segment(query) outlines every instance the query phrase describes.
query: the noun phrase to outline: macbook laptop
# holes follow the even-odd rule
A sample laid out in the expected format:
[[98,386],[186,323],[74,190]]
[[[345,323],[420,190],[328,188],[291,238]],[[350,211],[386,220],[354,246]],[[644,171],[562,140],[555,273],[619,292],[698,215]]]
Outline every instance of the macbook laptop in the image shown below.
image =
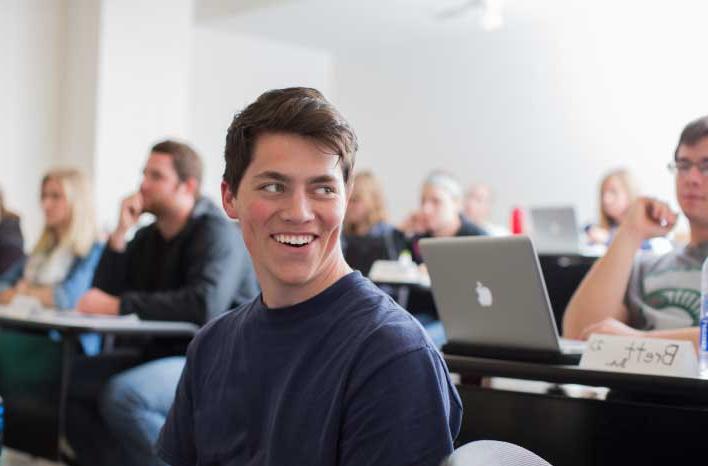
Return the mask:
[[531,236],[533,240],[537,251],[543,254],[577,254],[580,252],[579,243],[579,231],[574,207],[565,206],[563,207],[538,207],[529,209],[531,228]]
[[442,350],[451,354],[562,364],[578,364],[585,342],[560,340],[536,253],[530,238],[523,236],[504,237],[467,237],[422,239],[419,244],[430,275],[434,299],[449,342]]

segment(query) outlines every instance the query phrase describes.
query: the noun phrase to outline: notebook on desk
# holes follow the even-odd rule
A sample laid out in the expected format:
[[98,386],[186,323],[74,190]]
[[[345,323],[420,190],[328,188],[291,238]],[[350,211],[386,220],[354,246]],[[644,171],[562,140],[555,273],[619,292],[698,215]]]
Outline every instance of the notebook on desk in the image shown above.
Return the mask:
[[537,251],[542,254],[580,254],[579,230],[574,207],[568,206],[560,207],[538,207],[529,209],[531,228],[531,236]]
[[434,299],[449,342],[443,349],[446,353],[485,357],[562,364],[578,364],[585,343],[559,338],[536,253],[528,236],[509,237],[483,237],[433,238],[421,240],[420,247],[430,275]]

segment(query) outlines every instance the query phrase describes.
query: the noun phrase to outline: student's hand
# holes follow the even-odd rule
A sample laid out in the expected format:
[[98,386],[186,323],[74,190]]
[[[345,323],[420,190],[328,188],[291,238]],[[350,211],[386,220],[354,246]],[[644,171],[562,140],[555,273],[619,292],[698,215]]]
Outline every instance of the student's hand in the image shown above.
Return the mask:
[[17,295],[18,294],[23,295],[27,295],[30,287],[29,283],[26,280],[22,279],[15,283],[14,289]]
[[678,218],[678,214],[672,211],[668,204],[658,200],[643,197],[638,199],[630,206],[620,227],[626,234],[631,234],[636,240],[643,241],[655,237],[664,236],[672,230],[676,223]]
[[426,231],[424,219],[422,213],[419,211],[414,211],[408,215],[398,227],[399,230],[403,232],[408,236],[412,236],[420,234],[424,234]]
[[9,304],[14,298],[16,294],[16,290],[13,288],[9,288],[0,292],[0,304],[5,305]]
[[143,212],[143,200],[141,194],[138,192],[126,198],[121,203],[118,225],[115,230],[111,235],[109,239],[109,245],[114,251],[122,252],[125,248],[125,234],[137,223],[140,216]]
[[582,340],[586,340],[594,333],[624,336],[642,336],[644,332],[633,328],[618,320],[613,318],[607,318],[603,320],[588,326],[581,332],[580,339]]
[[610,235],[607,229],[601,227],[596,225],[591,225],[587,230],[587,236],[590,244],[598,244],[605,245],[609,242]]
[[120,302],[119,298],[106,293],[96,288],[90,288],[80,299],[77,305],[77,311],[88,314],[118,315],[120,310]]

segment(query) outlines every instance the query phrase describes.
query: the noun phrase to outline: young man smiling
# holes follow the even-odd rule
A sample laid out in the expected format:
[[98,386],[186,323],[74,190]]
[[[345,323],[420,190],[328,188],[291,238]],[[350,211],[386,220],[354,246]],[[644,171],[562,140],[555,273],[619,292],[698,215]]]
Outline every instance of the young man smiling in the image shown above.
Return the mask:
[[461,404],[441,357],[415,320],[344,261],[339,242],[357,144],[353,131],[333,106],[315,89],[295,88],[266,92],[234,118],[228,133],[225,152],[226,166],[221,192],[226,213],[240,220],[245,241],[262,288],[262,296],[206,326],[190,345],[186,365],[158,446],[162,459],[174,466],[201,464],[253,465],[436,465],[451,452],[461,421]]

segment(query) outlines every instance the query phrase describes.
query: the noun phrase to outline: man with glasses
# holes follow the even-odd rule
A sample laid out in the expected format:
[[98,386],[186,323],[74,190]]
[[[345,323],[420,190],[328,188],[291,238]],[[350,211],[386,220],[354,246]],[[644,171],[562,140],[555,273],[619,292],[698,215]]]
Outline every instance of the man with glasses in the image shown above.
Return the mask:
[[689,340],[698,345],[701,292],[701,267],[708,253],[708,115],[688,124],[682,132],[669,170],[675,174],[677,198],[682,211],[688,220],[690,228],[690,243],[664,255],[636,254],[645,239],[666,235],[674,227],[678,215],[664,202],[648,198],[640,198],[632,204],[605,256],[596,262],[576,291],[565,312],[563,323],[564,337],[586,339],[593,333],[641,336]]

